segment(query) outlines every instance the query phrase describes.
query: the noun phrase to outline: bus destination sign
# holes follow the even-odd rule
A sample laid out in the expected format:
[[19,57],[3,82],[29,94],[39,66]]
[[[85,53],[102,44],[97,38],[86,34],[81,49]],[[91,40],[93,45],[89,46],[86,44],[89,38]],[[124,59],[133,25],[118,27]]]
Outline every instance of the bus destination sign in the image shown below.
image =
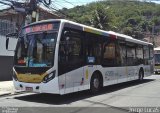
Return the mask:
[[55,29],[56,30],[58,28],[56,24],[54,27],[54,24],[40,24],[38,25],[32,26],[25,28],[25,33],[37,32],[42,31],[54,30]]

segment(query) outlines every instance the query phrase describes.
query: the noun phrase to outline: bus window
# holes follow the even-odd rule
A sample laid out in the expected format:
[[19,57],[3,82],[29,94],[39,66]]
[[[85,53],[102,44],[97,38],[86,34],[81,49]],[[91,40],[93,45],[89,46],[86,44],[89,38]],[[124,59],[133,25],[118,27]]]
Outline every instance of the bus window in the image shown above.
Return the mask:
[[143,46],[137,45],[136,50],[136,56],[137,60],[136,63],[137,65],[142,64],[143,64]]
[[32,67],[48,67],[53,66],[54,62],[54,54],[56,41],[57,35],[57,33],[38,33],[40,34],[36,33],[38,34],[31,34],[21,38],[18,46],[17,47],[16,55],[18,55],[15,58],[15,62],[17,62],[16,66],[17,65],[22,65]]
[[104,47],[104,59],[115,59],[115,44],[113,43],[112,43],[108,44],[108,45]]
[[129,43],[128,42],[126,46],[127,50],[127,64],[128,66],[135,65],[136,65],[136,52],[135,54],[136,50],[135,51],[136,47],[135,44]]
[[120,66],[125,66],[126,64],[126,46],[124,45],[126,45],[124,41],[118,41],[117,47],[116,50],[117,56],[116,54],[117,58],[116,56],[117,60],[117,64]]
[[148,65],[149,55],[149,47],[147,46],[143,46],[144,54],[144,64],[147,65]]
[[103,66],[112,66],[110,67],[115,66],[116,61],[115,60],[115,56],[116,58],[115,53],[115,42],[110,41],[109,43],[109,39],[108,42],[106,41],[103,46],[103,61],[102,62]]
[[155,56],[155,65],[159,65],[160,63],[160,54],[155,54],[154,58]]
[[150,58],[151,60],[154,56],[154,52],[153,47],[150,47],[150,53],[149,51],[150,55],[149,54]]
[[85,38],[85,49],[86,59],[88,64],[100,64],[101,62],[102,47],[102,39],[99,35],[99,37],[96,35],[90,34],[92,33],[87,33],[86,37]]
[[59,68],[62,70],[58,73],[61,74],[62,74],[69,71],[73,70],[82,66],[84,62],[82,61],[84,61],[83,58],[84,60],[83,53],[83,43],[82,38],[83,40],[82,34],[78,31],[70,29],[64,29],[63,32],[60,43],[59,50]]
[[24,38],[19,38],[17,47],[18,47],[16,51],[15,52],[16,56],[15,59],[15,63],[16,65],[20,65],[23,66],[21,65],[25,66],[27,64],[24,62],[24,58],[27,57],[27,46],[26,45],[28,44],[24,43],[27,41],[24,41]]

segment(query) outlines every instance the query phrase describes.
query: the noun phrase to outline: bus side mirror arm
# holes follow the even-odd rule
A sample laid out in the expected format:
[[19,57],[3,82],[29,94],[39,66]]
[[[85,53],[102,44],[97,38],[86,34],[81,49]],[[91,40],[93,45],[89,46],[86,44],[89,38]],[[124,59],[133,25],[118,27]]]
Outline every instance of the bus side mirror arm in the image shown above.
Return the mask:
[[[10,40],[11,37],[12,39],[18,39],[18,33],[16,32],[16,33],[10,33],[6,35],[6,50],[8,50],[8,51],[16,51],[12,47],[10,47],[10,44],[12,43],[13,46],[13,42],[12,42],[13,40]],[[11,42],[10,42],[11,41]]]
[[8,50],[9,38],[7,38],[6,41],[6,50]]

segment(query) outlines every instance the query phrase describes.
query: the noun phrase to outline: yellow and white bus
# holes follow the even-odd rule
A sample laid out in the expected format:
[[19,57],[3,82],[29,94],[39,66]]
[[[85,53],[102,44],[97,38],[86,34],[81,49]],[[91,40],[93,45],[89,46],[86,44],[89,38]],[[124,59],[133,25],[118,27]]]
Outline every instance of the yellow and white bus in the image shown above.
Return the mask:
[[13,78],[15,88],[19,90],[29,91],[41,93],[46,93],[59,94],[61,95],[74,92],[90,89],[90,91],[94,93],[99,91],[101,87],[110,85],[139,79],[142,80],[144,76],[148,76],[152,74],[154,70],[153,67],[153,45],[149,43],[132,38],[132,37],[110,31],[105,31],[70,21],[62,19],[51,19],[37,22],[29,25],[23,28],[23,32],[19,38],[15,52],[14,60],[13,73],[14,71]]

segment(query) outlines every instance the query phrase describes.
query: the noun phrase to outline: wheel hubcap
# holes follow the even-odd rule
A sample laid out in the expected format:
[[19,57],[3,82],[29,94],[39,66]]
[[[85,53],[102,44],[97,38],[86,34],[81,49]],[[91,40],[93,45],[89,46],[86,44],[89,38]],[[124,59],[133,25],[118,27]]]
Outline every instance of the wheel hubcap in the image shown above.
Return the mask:
[[99,87],[99,81],[96,77],[94,80],[94,87],[97,88]]

